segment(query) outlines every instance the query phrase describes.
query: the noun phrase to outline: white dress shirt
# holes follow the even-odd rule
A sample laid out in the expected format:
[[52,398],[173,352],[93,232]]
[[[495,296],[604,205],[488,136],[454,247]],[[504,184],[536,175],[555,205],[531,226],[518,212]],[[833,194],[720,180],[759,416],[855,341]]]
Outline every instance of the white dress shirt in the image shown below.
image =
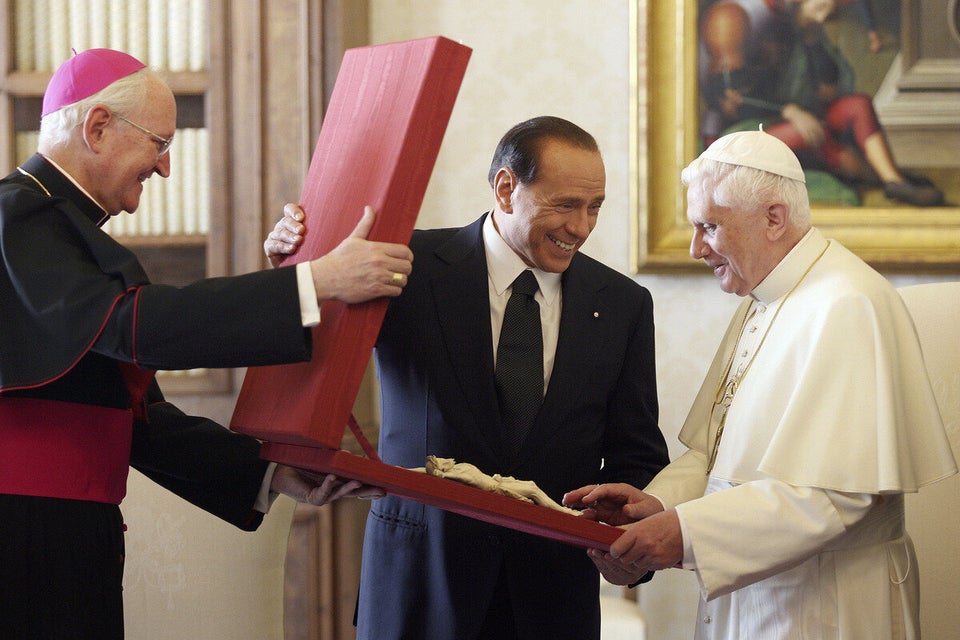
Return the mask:
[[492,212],[485,220],[482,228],[488,273],[489,297],[494,358],[496,365],[496,356],[505,308],[512,291],[511,286],[516,277],[524,270],[530,268],[537,280],[539,288],[534,297],[539,305],[543,338],[544,362],[544,392],[548,387],[556,352],[562,306],[561,284],[562,274],[545,272],[535,268],[531,268],[510,248],[499,234],[493,222]]

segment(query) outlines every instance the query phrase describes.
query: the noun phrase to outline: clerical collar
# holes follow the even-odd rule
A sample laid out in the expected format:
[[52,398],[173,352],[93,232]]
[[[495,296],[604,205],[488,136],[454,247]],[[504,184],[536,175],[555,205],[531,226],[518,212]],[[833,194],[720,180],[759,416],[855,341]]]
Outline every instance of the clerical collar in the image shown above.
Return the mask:
[[[493,213],[489,212],[482,226],[488,276],[498,295],[502,295],[520,273],[529,267],[524,262],[506,243],[500,235],[493,223]],[[561,290],[562,274],[543,271],[535,268],[530,268],[537,280],[544,303],[549,306],[553,305],[557,300]]]
[[785,295],[806,272],[808,268],[822,253],[829,242],[817,228],[812,227],[805,235],[750,294],[757,301],[764,304],[769,304]]
[[48,156],[40,154],[43,158],[66,178],[92,202],[103,211],[103,217],[97,224],[101,225],[107,221],[110,217],[105,208],[74,179],[75,178]]

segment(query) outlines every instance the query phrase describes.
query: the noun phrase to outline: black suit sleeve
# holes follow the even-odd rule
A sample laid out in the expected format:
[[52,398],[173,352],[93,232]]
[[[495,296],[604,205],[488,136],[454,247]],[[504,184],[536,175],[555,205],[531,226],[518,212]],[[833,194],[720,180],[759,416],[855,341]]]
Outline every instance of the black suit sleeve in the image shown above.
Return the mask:
[[654,337],[653,302],[648,290],[641,288],[637,303],[639,307],[635,329],[628,343],[621,373],[610,397],[603,448],[604,464],[602,471],[602,482],[625,482],[637,487],[644,487],[669,461],[666,443],[658,424],[658,405]]
[[259,458],[260,443],[256,439],[233,432],[209,419],[187,415],[173,405],[161,400],[158,388],[154,387],[147,410],[148,421],[135,421],[130,465],[152,480],[200,508],[244,530],[256,530],[264,515],[252,509],[263,481],[268,462]]

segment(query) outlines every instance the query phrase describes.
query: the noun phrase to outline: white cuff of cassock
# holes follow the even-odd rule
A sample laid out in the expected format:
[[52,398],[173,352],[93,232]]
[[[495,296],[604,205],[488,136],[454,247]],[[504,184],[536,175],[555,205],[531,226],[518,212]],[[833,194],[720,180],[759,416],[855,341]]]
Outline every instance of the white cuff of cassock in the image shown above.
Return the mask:
[[277,464],[274,462],[270,462],[267,469],[253,508],[255,510],[266,514],[279,494],[270,490],[272,480]]
[[297,263],[296,269],[299,299],[300,303],[302,327],[312,327],[318,325],[320,321],[320,307],[318,301],[310,267],[310,261]]
[[689,570],[696,570],[696,559],[690,537],[687,532],[688,528],[685,521],[682,508],[679,504],[675,509],[678,519],[680,525],[683,549],[683,559],[681,564],[681,568]]

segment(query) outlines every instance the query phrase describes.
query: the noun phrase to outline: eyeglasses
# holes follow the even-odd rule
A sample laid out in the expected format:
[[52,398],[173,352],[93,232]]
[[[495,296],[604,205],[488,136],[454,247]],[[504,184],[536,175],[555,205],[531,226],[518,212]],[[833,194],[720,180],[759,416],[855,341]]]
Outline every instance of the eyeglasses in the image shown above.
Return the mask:
[[169,151],[174,139],[173,134],[168,138],[164,138],[147,129],[146,128],[131,121],[125,117],[117,113],[113,114],[120,119],[151,137],[151,139],[157,144],[157,156],[158,160]]

